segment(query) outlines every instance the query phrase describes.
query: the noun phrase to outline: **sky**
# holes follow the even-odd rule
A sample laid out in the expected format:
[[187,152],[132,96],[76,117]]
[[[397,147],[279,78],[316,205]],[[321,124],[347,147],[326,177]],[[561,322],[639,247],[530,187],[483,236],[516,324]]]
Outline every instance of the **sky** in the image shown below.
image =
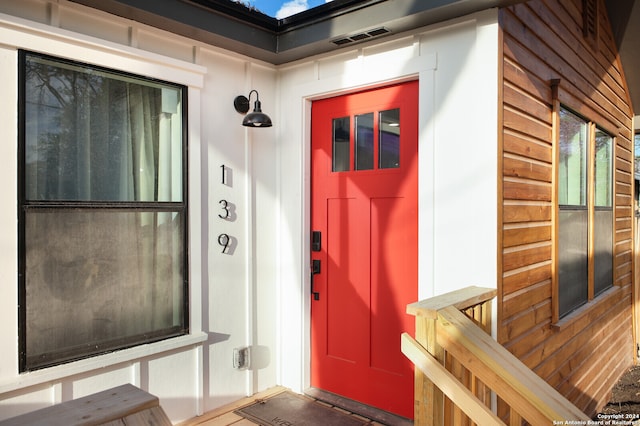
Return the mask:
[[241,3],[254,7],[261,12],[267,15],[280,19],[284,18],[303,11],[320,5],[332,0],[245,0]]

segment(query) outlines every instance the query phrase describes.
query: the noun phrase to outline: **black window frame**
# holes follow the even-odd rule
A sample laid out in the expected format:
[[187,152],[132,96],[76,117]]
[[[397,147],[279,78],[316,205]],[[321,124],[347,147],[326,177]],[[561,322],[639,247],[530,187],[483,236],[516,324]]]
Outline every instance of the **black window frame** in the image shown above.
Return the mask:
[[[189,334],[190,330],[189,239],[189,205],[188,132],[188,87],[181,84],[83,62],[21,49],[18,52],[18,177],[18,284],[18,359],[20,372],[27,372],[109,353],[114,351],[152,343]],[[27,319],[26,314],[26,250],[27,244],[25,233],[26,212],[30,210],[51,209],[82,209],[88,211],[99,209],[126,212],[174,212],[179,211],[182,216],[182,263],[184,267],[182,273],[182,325],[154,333],[147,333],[110,341],[108,346],[102,347],[89,352],[85,351],[68,353],[55,353],[53,359],[45,359],[40,362],[29,362],[26,347]],[[181,89],[181,127],[182,198],[182,202],[150,201],[104,201],[26,200],[26,130],[26,61],[28,56],[34,56],[64,64],[92,69],[97,71],[169,86]]]

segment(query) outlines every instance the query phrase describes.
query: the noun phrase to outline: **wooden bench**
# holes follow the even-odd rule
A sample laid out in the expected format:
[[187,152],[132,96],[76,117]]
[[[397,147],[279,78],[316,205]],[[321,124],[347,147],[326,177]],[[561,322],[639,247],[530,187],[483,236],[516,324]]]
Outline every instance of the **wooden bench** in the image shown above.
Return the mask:
[[130,384],[126,384],[121,386],[81,398],[48,407],[5,420],[0,422],[0,426],[6,426],[45,425],[49,426],[94,425],[107,425],[112,426],[121,425],[171,425],[170,421],[160,406],[158,398]]

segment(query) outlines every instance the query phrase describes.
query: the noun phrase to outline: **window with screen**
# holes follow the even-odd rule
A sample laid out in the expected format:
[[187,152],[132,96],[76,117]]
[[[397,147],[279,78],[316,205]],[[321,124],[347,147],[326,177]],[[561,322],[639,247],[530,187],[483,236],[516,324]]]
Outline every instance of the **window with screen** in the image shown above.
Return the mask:
[[20,237],[20,369],[26,371],[188,333],[187,284],[187,212],[185,112],[186,87],[23,51],[20,55],[19,233]]
[[558,185],[557,190],[559,207],[558,220],[558,278],[559,316],[561,317],[571,312],[613,285],[613,161],[612,156],[613,138],[594,124],[564,108],[559,110]]

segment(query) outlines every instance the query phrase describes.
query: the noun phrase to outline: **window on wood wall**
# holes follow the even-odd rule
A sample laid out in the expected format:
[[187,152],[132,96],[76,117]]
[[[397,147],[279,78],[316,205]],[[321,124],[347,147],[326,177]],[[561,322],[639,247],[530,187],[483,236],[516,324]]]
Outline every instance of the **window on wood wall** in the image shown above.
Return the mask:
[[20,214],[19,218],[20,272],[20,370],[26,371],[183,334],[188,330],[186,259],[186,144],[183,106],[186,94],[184,87],[27,52],[20,52]]
[[586,303],[613,285],[613,160],[612,156],[613,138],[594,124],[561,107],[559,114],[558,199],[559,208],[558,219],[558,277],[559,317],[564,316]]
[[640,183],[637,178],[640,177],[640,133],[635,133],[634,138],[634,175],[635,183],[634,204],[636,217],[640,217]]

